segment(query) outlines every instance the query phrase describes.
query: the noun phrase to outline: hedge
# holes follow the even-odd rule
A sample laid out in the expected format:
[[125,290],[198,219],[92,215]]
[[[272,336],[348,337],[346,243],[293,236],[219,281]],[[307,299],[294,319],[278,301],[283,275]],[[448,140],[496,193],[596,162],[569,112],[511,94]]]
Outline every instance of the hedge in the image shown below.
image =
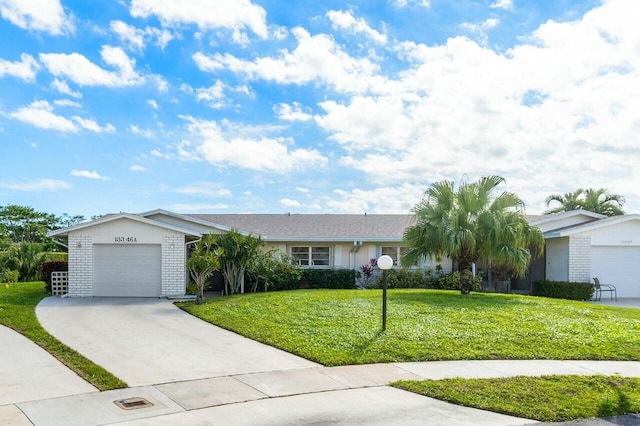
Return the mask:
[[586,282],[568,282],[543,280],[533,282],[533,295],[538,296],[574,300],[589,300],[592,298],[594,289],[593,284]]
[[354,289],[357,275],[357,271],[349,269],[304,269],[302,272],[302,276],[300,282],[300,288],[311,289]]

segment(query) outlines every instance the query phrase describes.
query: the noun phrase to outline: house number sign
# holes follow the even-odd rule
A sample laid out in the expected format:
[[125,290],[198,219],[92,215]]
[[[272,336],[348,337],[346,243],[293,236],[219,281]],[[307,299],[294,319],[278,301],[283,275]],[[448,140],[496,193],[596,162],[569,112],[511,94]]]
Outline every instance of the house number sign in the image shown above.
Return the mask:
[[114,236],[114,242],[117,243],[137,243],[137,239],[138,238],[129,236],[129,237],[120,236],[116,236],[115,238]]

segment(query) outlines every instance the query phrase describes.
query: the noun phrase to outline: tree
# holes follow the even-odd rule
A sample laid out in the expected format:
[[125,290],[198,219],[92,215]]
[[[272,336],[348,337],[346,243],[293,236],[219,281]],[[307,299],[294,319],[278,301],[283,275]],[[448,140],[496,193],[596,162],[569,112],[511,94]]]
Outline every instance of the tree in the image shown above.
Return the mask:
[[534,248],[535,254],[543,252],[544,238],[539,228],[529,225],[523,213],[524,204],[521,199],[511,192],[496,193],[498,186],[505,182],[501,176],[489,176],[472,183],[462,183],[456,191],[453,181],[445,180],[433,183],[426,192],[424,199],[413,208],[416,218],[416,223],[405,230],[404,238],[409,246],[401,260],[403,265],[413,264],[423,257],[448,257],[456,262],[460,273],[460,286],[462,294],[469,294],[471,286],[471,265],[481,259],[496,266],[508,267],[515,276],[523,276],[531,260],[530,248]]
[[212,244],[222,249],[222,253],[220,257],[221,270],[225,283],[225,294],[233,294],[241,292],[244,281],[244,275],[247,268],[258,254],[264,243],[259,236],[248,235],[244,235],[235,229],[219,234],[211,234]]
[[573,192],[562,194],[553,194],[546,198],[546,202],[547,208],[554,202],[561,204],[546,211],[542,214],[551,214],[582,209],[608,216],[624,215],[622,208],[626,200],[623,196],[616,194],[611,194],[607,189],[603,188],[596,189],[592,188],[586,189],[580,188]]
[[0,228],[4,228],[4,232],[14,242],[18,244],[25,243],[51,243],[45,233],[54,228],[57,219],[54,215],[37,211],[30,207],[15,205],[0,206]]
[[20,243],[15,251],[15,255],[17,259],[19,275],[21,281],[25,282],[38,280],[42,264],[45,260],[47,255],[44,244],[36,243]]
[[204,287],[211,275],[220,268],[220,258],[222,254],[222,249],[216,248],[211,235],[205,235],[202,239],[195,243],[193,250],[190,255],[187,264],[191,276],[197,287],[196,303],[201,304],[203,300]]

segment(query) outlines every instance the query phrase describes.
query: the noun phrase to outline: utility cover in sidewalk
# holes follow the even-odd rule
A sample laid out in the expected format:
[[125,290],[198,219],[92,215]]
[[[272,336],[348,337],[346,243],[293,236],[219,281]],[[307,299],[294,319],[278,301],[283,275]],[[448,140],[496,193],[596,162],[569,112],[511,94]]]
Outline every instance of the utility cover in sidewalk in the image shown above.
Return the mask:
[[127,410],[146,408],[154,406],[154,404],[147,400],[143,398],[137,397],[133,397],[135,398],[130,398],[119,400],[113,402],[122,409]]

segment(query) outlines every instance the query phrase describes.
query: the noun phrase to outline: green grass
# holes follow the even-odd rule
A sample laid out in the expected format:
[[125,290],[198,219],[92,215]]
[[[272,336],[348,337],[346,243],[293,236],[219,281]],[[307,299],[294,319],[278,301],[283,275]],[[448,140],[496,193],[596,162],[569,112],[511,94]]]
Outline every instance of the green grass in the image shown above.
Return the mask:
[[52,336],[40,325],[35,313],[35,307],[47,295],[43,282],[29,282],[31,283],[0,284],[0,324],[11,328],[28,338],[51,354],[84,379],[102,391],[127,387],[127,384],[116,377],[103,368],[87,359]]
[[640,378],[623,378],[616,376],[557,376],[527,377],[519,376],[511,378],[491,379],[455,379],[395,382],[393,386],[423,395],[462,405],[540,421],[565,421],[583,418],[604,417],[640,412]]
[[205,304],[181,303],[180,307],[198,317],[222,327],[325,365],[339,365],[384,362],[477,359],[551,359],[640,360],[640,310],[616,308],[582,302],[512,295],[474,293],[470,296],[462,296],[457,292],[430,290],[389,290],[387,332],[381,332],[381,290],[302,290],[233,296],[209,300]]

